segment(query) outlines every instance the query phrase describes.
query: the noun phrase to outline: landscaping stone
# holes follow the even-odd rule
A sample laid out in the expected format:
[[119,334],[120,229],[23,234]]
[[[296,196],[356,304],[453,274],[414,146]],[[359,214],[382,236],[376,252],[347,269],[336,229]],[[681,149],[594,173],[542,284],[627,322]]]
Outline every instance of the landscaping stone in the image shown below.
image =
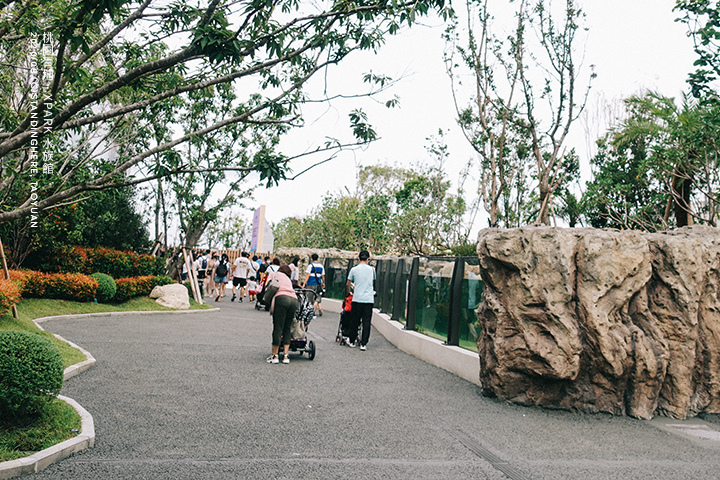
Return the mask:
[[154,287],[149,296],[150,298],[154,298],[158,304],[171,308],[178,309],[189,309],[190,307],[188,290],[183,284],[171,284],[167,285]]
[[478,250],[484,284],[483,300],[478,310],[481,334],[478,339],[480,358],[480,378],[484,393],[523,404],[592,412],[606,412],[648,419],[658,414],[674,418],[720,413],[720,229],[696,226],[653,234],[630,231],[536,227],[503,230],[487,229],[480,232]]

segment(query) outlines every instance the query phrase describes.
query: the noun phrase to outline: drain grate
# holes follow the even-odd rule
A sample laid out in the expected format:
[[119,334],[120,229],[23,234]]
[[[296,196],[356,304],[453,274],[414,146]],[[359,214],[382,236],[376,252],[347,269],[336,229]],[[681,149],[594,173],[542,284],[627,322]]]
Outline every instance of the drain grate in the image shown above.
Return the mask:
[[529,476],[526,475],[514,467],[508,462],[504,460],[486,448],[476,440],[458,429],[457,434],[458,441],[475,454],[487,461],[497,470],[501,472],[512,480],[531,480]]

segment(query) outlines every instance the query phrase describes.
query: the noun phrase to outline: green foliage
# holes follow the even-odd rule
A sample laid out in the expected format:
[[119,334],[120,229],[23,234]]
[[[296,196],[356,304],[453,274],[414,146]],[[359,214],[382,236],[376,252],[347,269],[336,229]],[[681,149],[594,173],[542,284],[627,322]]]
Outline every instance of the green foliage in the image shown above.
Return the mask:
[[662,191],[662,186],[655,182],[650,173],[645,167],[645,151],[643,143],[636,143],[623,152],[615,151],[606,140],[600,140],[599,151],[591,162],[597,169],[592,181],[587,183],[585,192],[582,198],[581,209],[586,220],[595,228],[612,228],[646,230],[653,231],[664,228],[662,220],[666,198]]
[[115,296],[112,301],[116,303],[120,303],[125,302],[135,297],[149,295],[154,287],[160,285],[164,285],[174,283],[170,277],[163,275],[157,276],[144,276],[118,279],[115,281],[117,289]]
[[59,394],[63,384],[64,367],[62,359],[56,347],[47,339],[38,334],[11,330],[9,331],[0,331],[0,418],[7,418],[37,412],[47,402]]
[[90,276],[95,279],[98,283],[96,295],[97,301],[105,303],[113,299],[116,293],[117,289],[115,282],[112,276],[102,273],[94,273]]
[[[87,247],[102,247],[125,250],[142,250],[149,244],[148,235],[142,216],[135,212],[132,189],[124,188],[97,192],[85,200],[54,208],[37,216],[37,226],[27,229],[27,223],[22,219],[0,226],[0,234],[4,239],[13,238],[14,247],[9,253],[11,263],[18,265],[23,263],[24,258],[28,255],[32,258],[37,252],[54,252],[58,245],[81,245]],[[37,268],[36,264],[30,268]]]
[[[122,0],[105,0],[93,3],[50,0],[38,3],[9,2],[0,9],[0,97],[15,100],[0,105],[0,124],[5,135],[0,141],[4,183],[0,184],[0,224],[27,217],[105,190],[156,180],[161,177],[191,176],[200,182],[223,182],[203,174],[234,171],[240,178],[255,171],[268,186],[287,177],[289,158],[278,151],[279,137],[292,127],[304,123],[300,107],[307,97],[301,88],[313,76],[341,62],[354,51],[379,49],[388,34],[399,32],[402,24],[410,25],[434,8],[446,14],[443,0],[333,2],[305,5],[293,0],[188,3],[151,1],[143,5]],[[65,244],[83,244],[90,218],[98,218],[98,230],[87,238],[88,245],[110,242],[113,229],[104,227],[122,222],[120,210],[88,209],[78,227],[62,214],[64,225],[50,225],[66,234]],[[37,35],[50,40],[49,74],[44,82],[33,75],[38,58],[28,54]],[[360,110],[351,112],[351,130],[361,143],[377,138]],[[25,152],[32,141],[40,142],[44,170],[31,173]],[[196,211],[188,212],[187,232],[197,232],[202,210],[212,211],[200,201],[189,201]],[[52,99],[34,107],[28,94],[33,84],[39,85],[38,97]],[[383,76],[371,76],[372,94],[381,91],[386,81]],[[39,140],[31,131],[33,118],[40,118],[48,128],[41,130]],[[25,202],[34,194],[37,202]]]
[[652,231],[698,223],[717,225],[720,188],[720,106],[710,103],[702,103],[685,98],[680,107],[671,99],[652,92],[642,96],[631,97],[625,101],[628,112],[628,119],[600,142],[600,150],[593,163],[599,168],[582,202],[585,216],[593,226],[642,229]]
[[456,256],[477,257],[477,243],[468,243],[466,244],[458,245],[451,248],[451,255]]
[[693,38],[695,52],[698,57],[694,64],[697,70],[689,75],[688,82],[691,88],[691,92],[694,97],[700,99],[717,99],[716,83],[720,74],[720,4],[713,0],[677,0],[674,10],[679,12],[681,16],[678,20],[688,25],[688,33]]
[[358,192],[354,195],[344,194],[326,195],[321,206],[306,218],[286,218],[273,228],[276,244],[289,247],[337,248],[349,250],[367,249],[375,253],[422,254],[446,253],[451,247],[466,243],[470,228],[465,229],[464,216],[468,207],[460,194],[448,193],[451,186],[442,169],[445,150],[440,146],[433,152],[436,156],[436,164],[416,171],[382,166],[362,169],[359,174]]

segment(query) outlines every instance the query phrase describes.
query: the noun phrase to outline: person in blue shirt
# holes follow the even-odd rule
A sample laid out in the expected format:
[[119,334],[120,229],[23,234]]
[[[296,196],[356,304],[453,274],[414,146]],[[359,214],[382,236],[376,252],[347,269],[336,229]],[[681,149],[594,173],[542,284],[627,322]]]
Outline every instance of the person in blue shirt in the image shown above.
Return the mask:
[[359,326],[362,322],[362,336],[360,340],[360,350],[366,351],[370,335],[371,323],[375,292],[374,286],[376,275],[374,267],[370,266],[368,262],[370,255],[367,250],[362,250],[359,254],[359,264],[352,268],[349,273],[346,284],[347,293],[350,294],[352,289],[353,298],[351,303],[350,322],[350,335],[348,346],[355,347],[358,341],[357,336]]
[[311,255],[311,261],[306,270],[306,277],[301,287],[315,291],[316,293],[314,304],[314,311],[317,316],[322,316],[323,313],[321,304],[323,295],[325,290],[325,273],[323,265],[318,262],[319,258],[318,254],[315,253]]

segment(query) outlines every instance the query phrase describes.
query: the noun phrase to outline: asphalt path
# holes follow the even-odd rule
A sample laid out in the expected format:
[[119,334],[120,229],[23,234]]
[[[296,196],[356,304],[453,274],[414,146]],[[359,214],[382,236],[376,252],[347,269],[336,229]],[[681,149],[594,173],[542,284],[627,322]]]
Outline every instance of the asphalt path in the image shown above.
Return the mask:
[[98,362],[93,368],[68,381],[61,392],[81,404],[94,418],[96,436],[95,447],[73,455],[32,476],[36,479],[402,479],[715,479],[720,477],[720,442],[679,434],[650,422],[605,415],[589,415],[522,407],[482,396],[475,385],[398,350],[375,331],[365,352],[337,345],[335,339],[340,315],[328,312],[311,323],[308,337],[316,342],[317,352],[314,360],[294,355],[289,365],[266,363],[271,341],[271,319],[248,303],[231,303],[228,297],[215,304],[221,311],[180,314],[135,315],[53,320],[43,326],[90,351]]

